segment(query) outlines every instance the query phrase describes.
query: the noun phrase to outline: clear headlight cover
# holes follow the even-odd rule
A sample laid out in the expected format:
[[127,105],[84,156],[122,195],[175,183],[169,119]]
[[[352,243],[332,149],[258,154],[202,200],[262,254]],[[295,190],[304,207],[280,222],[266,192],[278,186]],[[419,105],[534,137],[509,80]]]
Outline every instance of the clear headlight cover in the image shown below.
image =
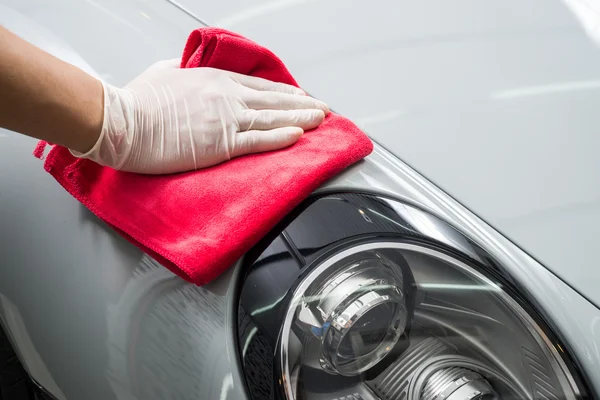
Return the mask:
[[466,262],[444,251],[422,244],[390,241],[363,244],[344,250],[322,261],[305,275],[292,293],[278,340],[276,365],[281,396],[288,399],[439,400],[504,399],[576,399],[580,396],[576,383],[560,355],[562,348],[557,348],[536,322],[501,283],[491,279]]

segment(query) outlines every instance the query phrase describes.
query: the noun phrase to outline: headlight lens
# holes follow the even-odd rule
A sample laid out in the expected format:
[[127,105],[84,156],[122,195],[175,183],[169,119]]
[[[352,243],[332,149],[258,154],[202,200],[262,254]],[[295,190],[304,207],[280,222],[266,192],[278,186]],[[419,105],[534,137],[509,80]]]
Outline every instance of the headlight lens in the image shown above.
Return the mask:
[[278,340],[276,367],[280,376],[279,383],[283,396],[288,399],[398,399],[417,400],[510,399],[577,399],[579,393],[572,376],[552,343],[532,318],[509,294],[503,287],[457,256],[424,244],[390,241],[375,243],[366,243],[341,251],[325,260],[306,274],[292,293],[284,317]]
[[[309,365],[318,366],[328,372],[345,376],[357,375],[372,367],[388,354],[389,350],[394,347],[406,326],[407,314],[402,287],[402,273],[396,266],[376,253],[364,253],[362,258],[348,259],[343,263],[325,263],[304,280],[298,311],[294,310],[295,315],[289,315],[294,331],[307,332],[299,334],[306,344],[303,359]],[[310,351],[318,348],[317,352]]]

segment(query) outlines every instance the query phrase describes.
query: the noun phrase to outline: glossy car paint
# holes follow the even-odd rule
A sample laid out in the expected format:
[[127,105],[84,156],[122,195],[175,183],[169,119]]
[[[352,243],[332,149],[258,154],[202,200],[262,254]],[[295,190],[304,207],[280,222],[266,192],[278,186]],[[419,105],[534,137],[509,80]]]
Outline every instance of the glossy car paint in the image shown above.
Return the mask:
[[600,306],[600,274],[595,266],[595,239],[600,236],[600,136],[597,132],[600,125],[600,52],[597,41],[600,9],[595,1],[571,0],[426,1],[292,0],[230,1],[180,0],[189,10],[213,24],[235,30],[264,44],[279,54],[306,90],[328,102],[339,112],[353,119],[380,143],[516,243],[576,289]]
[[[487,220],[489,225],[381,147],[320,190],[360,189],[384,193],[429,211],[457,227],[501,261],[510,274],[522,284],[566,340],[595,389],[600,394],[599,310],[497,231],[495,213],[484,214],[478,202],[490,201],[495,211],[506,192],[512,195],[501,209],[516,216],[517,208],[547,197],[564,202],[571,191],[593,204],[598,188],[591,179],[597,168],[569,170],[590,155],[589,129],[594,125],[594,116],[585,114],[564,137],[552,136],[572,146],[569,164],[561,162],[570,178],[542,184],[532,179],[546,161],[534,141],[513,141],[535,127],[538,135],[542,128],[520,115],[506,131],[463,137],[459,128],[440,116],[455,113],[456,120],[468,125],[470,117],[483,124],[485,114],[501,118],[491,108],[483,115],[473,86],[491,79],[510,79],[519,69],[494,69],[476,76],[473,71],[445,70],[447,62],[459,63],[450,56],[400,56],[402,49],[418,49],[417,43],[398,44],[391,39],[376,47],[368,44],[384,29],[417,35],[428,27],[440,26],[434,43],[426,43],[426,49],[454,42],[442,39],[452,25],[457,32],[456,40],[472,38],[464,44],[464,67],[474,60],[472,43],[496,43],[502,32],[477,39],[478,33],[494,27],[493,14],[524,20],[517,2],[496,2],[495,13],[472,2],[457,2],[451,10],[441,2],[429,2],[429,7],[409,18],[405,13],[416,7],[388,2],[394,13],[381,12],[383,4],[371,3],[371,12],[358,3],[331,18],[334,2],[296,1],[262,3],[267,13],[247,12],[240,17],[234,10],[244,10],[243,4],[212,2],[181,3],[192,14],[203,11],[205,20],[225,20],[231,28],[254,37],[280,53],[306,88],[338,110],[357,119],[372,135]],[[2,130],[0,134],[0,249],[0,316],[31,376],[60,399],[245,398],[233,336],[234,288],[238,265],[211,285],[200,288],[181,281],[115,234],[62,190],[30,154],[36,141]],[[0,22],[35,43],[114,84],[124,84],[154,61],[179,55],[188,33],[201,24],[171,3],[161,0],[91,1],[2,0]],[[581,273],[591,282],[598,282],[590,251],[580,248],[576,235],[562,241],[572,258],[571,263],[549,266],[582,291]],[[562,30],[546,26],[562,14],[577,41],[588,40],[562,3],[546,2],[525,13],[543,25],[537,38],[560,37]],[[409,100],[422,107],[414,117],[431,128],[423,138],[418,137],[408,121],[390,112],[391,119],[361,117],[385,112]],[[571,114],[594,104],[594,90],[578,90],[561,111]],[[497,142],[506,135],[514,142],[505,175],[499,179],[499,162],[506,149]],[[478,149],[485,161],[468,168],[462,162]],[[545,69],[558,75],[570,61],[562,57]],[[291,17],[314,21],[309,28],[288,23]],[[393,58],[368,60],[360,48]],[[418,68],[440,73],[433,82],[420,75]],[[530,189],[515,198],[514,188],[531,184],[539,193]],[[516,179],[519,168],[530,177],[527,182]],[[287,23],[276,23],[276,12],[287,16]],[[579,57],[589,53],[593,64],[591,49],[580,49]],[[541,15],[553,7],[561,13]],[[309,49],[321,49],[311,60]],[[548,120],[548,129],[558,126],[555,120]],[[562,230],[546,227],[545,235]],[[558,118],[556,106],[547,117]],[[587,192],[574,190],[587,182]],[[526,152],[531,161],[525,166],[522,159]],[[464,27],[479,27],[480,31],[464,31]],[[542,79],[530,69],[531,80]],[[586,296],[594,299],[595,291],[585,291]],[[540,259],[534,250],[516,242]],[[414,69],[402,71],[407,61]],[[486,175],[496,180],[477,181]],[[334,43],[339,51],[326,51]],[[487,197],[475,198],[476,193],[487,193]],[[489,12],[488,20],[476,22]],[[373,18],[379,4],[378,20]],[[393,138],[386,142],[385,131]],[[389,128],[374,128],[381,123]]]

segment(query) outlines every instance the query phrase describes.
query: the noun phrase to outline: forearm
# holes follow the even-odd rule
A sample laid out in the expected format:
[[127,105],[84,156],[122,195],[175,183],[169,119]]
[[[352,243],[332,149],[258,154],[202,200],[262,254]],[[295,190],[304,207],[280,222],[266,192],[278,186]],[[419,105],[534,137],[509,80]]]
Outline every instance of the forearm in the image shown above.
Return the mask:
[[20,133],[67,147],[80,152],[85,152],[91,148],[98,139],[102,127],[103,113],[103,90],[100,82],[80,69],[58,59],[23,40],[0,26],[0,126]]

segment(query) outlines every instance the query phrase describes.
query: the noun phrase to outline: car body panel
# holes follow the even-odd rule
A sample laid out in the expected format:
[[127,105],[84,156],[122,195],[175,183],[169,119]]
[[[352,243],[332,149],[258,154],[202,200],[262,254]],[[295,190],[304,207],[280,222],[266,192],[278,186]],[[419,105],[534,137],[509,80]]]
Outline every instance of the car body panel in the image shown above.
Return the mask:
[[[224,335],[229,332],[225,305],[228,300],[228,275],[223,276],[224,287],[217,282],[202,288],[184,282],[151,260],[104,224],[69,195],[43,170],[43,162],[32,157],[35,140],[0,129],[0,253],[3,257],[0,272],[0,319],[6,328],[25,367],[35,380],[59,399],[211,398],[240,399],[243,395],[240,377],[236,375],[236,352]],[[198,27],[198,23],[162,0],[133,2],[58,1],[54,2],[14,0],[0,3],[0,23],[56,56],[114,84],[123,84],[154,62],[179,55],[190,31]],[[151,387],[147,377],[140,383],[134,379],[128,357],[133,357],[132,341],[150,329],[155,330],[144,343],[145,351],[154,361],[140,361],[152,371],[135,372],[153,375]],[[152,396],[143,396],[144,390],[157,390]],[[174,312],[166,308],[185,303]],[[148,319],[140,322],[141,315]]]
[[[0,129],[0,252],[3,266],[0,270],[0,319],[7,330],[25,367],[35,380],[60,399],[119,399],[200,398],[245,399],[232,330],[236,280],[239,263],[210,285],[199,287],[183,282],[126,241],[66,193],[42,168],[42,162],[31,155],[35,140]],[[96,1],[56,1],[50,6],[43,0],[2,0],[0,23],[53,53],[116,85],[125,83],[154,61],[179,55],[189,32],[201,23],[164,0]],[[432,213],[457,227],[501,261],[511,276],[519,281],[570,345],[581,366],[600,394],[599,310],[554,275],[479,218],[378,145],[373,154],[322,187],[321,192],[336,190],[365,190],[389,195]],[[329,101],[327,90],[334,94],[333,82],[309,70],[297,77],[309,83],[311,92]]]
[[212,24],[235,30],[274,50],[281,57],[304,88],[359,124],[378,142],[482,218],[599,306],[600,269],[595,267],[595,241],[600,235],[600,136],[598,132],[600,125],[600,53],[596,28],[600,11],[590,2],[547,0],[524,1],[430,0],[417,2],[380,0],[368,1],[241,1],[218,2],[181,0],[182,4]]
[[[237,265],[210,285],[200,287],[184,282],[143,254],[74,201],[40,169],[34,160],[16,176],[36,182],[22,190],[18,197],[21,203],[37,198],[38,204],[25,205],[37,211],[28,216],[16,211],[10,212],[18,222],[14,236],[8,237],[2,232],[1,254],[10,254],[9,263],[19,268],[0,268],[0,316],[28,370],[35,379],[59,398],[118,399],[158,399],[176,395],[183,399],[209,398],[236,399],[245,398],[233,334]],[[411,169],[378,146],[373,154],[320,189],[321,193],[346,190],[363,190],[388,195],[423,209],[462,229],[469,237],[473,237],[503,264],[514,279],[518,280],[543,311],[557,331],[561,332],[596,391],[600,393],[599,310],[542,266]],[[0,156],[0,169],[8,169],[11,163],[29,156],[32,141],[24,140],[22,146],[11,146],[14,154]],[[2,227],[9,217],[7,212],[1,212]],[[53,234],[55,226],[64,226],[60,235]],[[53,204],[53,212],[47,212],[45,204]],[[141,331],[144,338],[141,345],[136,343]],[[143,371],[145,379],[141,380],[137,371]]]

